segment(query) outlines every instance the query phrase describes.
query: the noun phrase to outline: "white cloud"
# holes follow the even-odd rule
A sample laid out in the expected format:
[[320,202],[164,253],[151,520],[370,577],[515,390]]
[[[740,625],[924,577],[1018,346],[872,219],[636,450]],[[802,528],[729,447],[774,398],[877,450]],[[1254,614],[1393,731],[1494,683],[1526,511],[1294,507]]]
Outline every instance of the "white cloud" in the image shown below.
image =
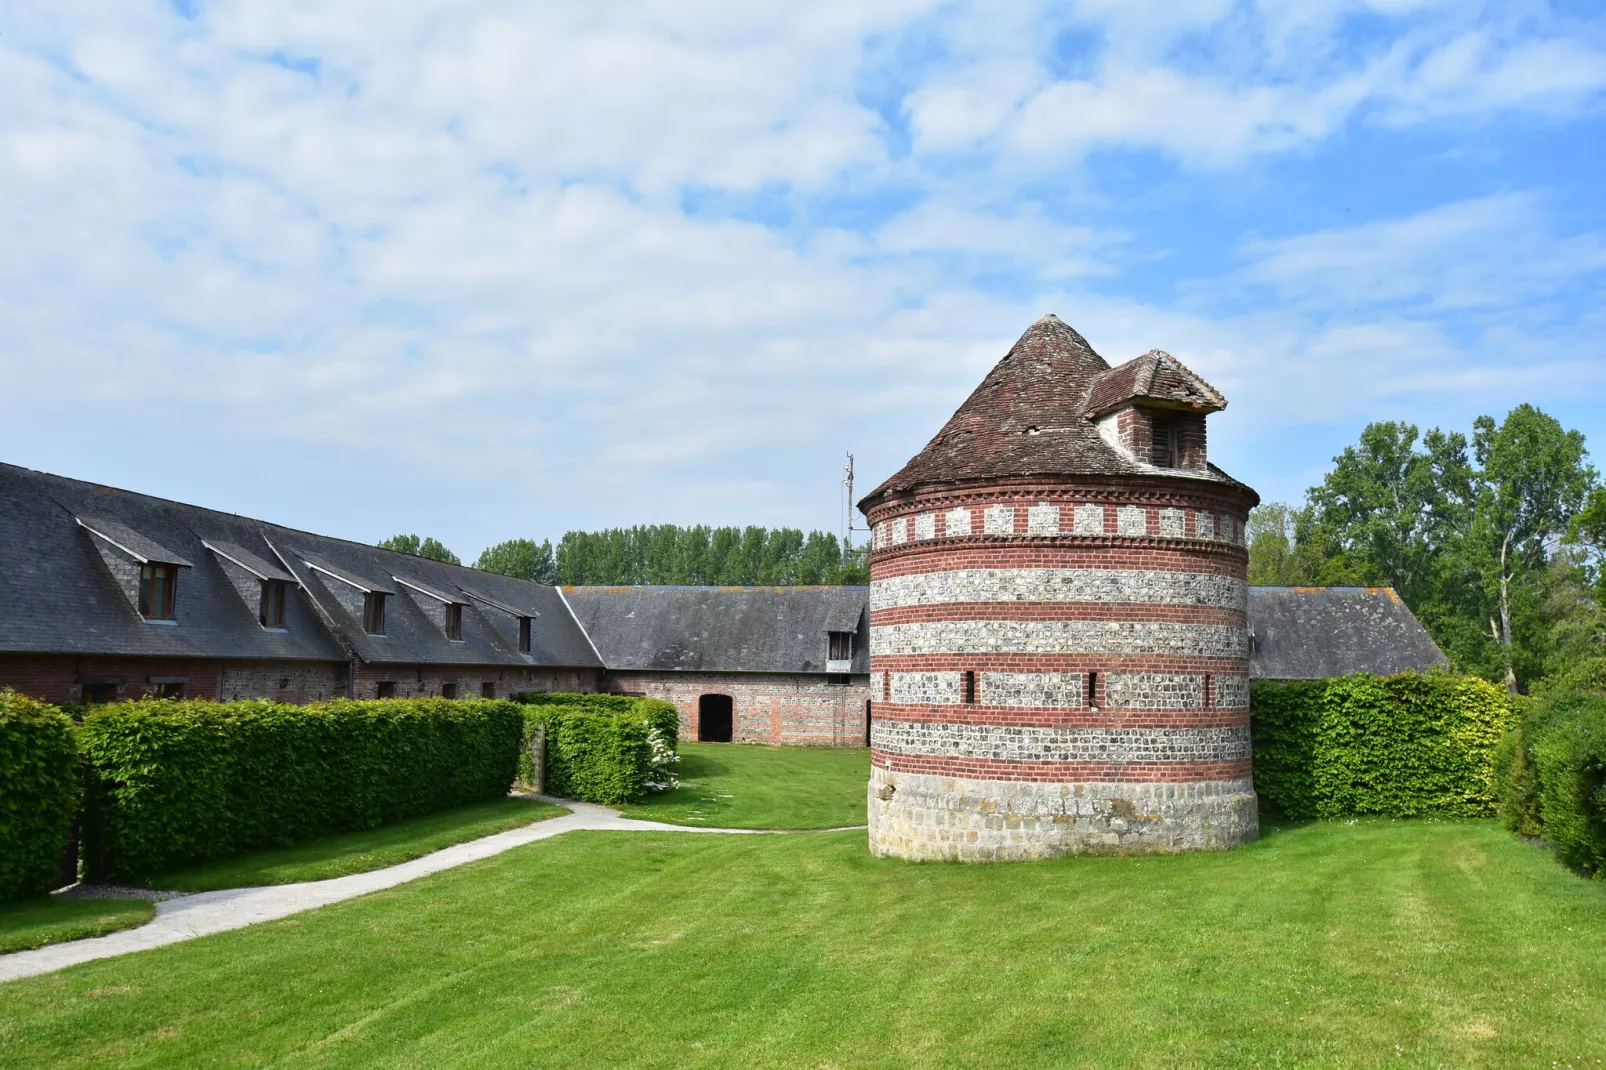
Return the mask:
[[1248,242],[1243,252],[1252,262],[1238,278],[1272,287],[1283,296],[1323,307],[1368,307],[1405,302],[1446,310],[1505,308],[1528,304],[1606,267],[1606,235],[1598,232],[1565,237],[1556,234],[1538,198],[1524,194],[1506,194],[1445,205],[1404,218],[1309,233],[1280,240]]
[[[1346,54],[1332,42],[1356,5],[1086,4],[1071,8],[829,2],[798,7],[722,4],[217,3],[188,22],[156,3],[26,5],[0,43],[0,338],[0,376],[28,405],[0,429],[5,457],[359,535],[425,527],[468,543],[579,524],[664,519],[830,523],[841,449],[857,447],[866,479],[903,461],[1037,314],[1058,310],[1116,359],[1159,345],[1194,363],[1263,424],[1336,419],[1356,400],[1489,391],[1577,360],[1578,321],[1533,310],[1601,268],[1601,238],[1586,226],[1562,227],[1536,195],[1491,196],[1360,227],[1251,241],[1237,273],[1198,281],[1180,302],[1137,292],[1132,266],[1149,256],[1114,215],[1132,192],[1084,167],[1097,150],[1150,151],[1194,169],[1229,170],[1268,155],[1309,151],[1357,122],[1440,123],[1537,110],[1555,122],[1591,108],[1602,79],[1594,38],[1543,23],[1525,33],[1439,11],[1377,5],[1400,28]],[[864,58],[888,38],[900,41],[890,100],[871,106]],[[745,209],[738,217],[684,210],[682,197],[708,190]],[[1071,64],[1054,53],[1063,30],[1092,42]],[[258,473],[296,474],[294,495]]]

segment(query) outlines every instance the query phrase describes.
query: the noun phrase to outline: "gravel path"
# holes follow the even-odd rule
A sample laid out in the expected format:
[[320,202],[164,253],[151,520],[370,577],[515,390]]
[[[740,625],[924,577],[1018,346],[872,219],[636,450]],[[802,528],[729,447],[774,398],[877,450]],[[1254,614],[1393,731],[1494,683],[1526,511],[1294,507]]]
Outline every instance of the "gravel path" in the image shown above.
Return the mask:
[[[142,926],[91,939],[72,941],[0,956],[0,982],[56,971],[79,963],[141,951],[278,918],[363,895],[574,830],[681,832],[695,834],[786,834],[781,830],[753,830],[692,827],[629,819],[600,805],[540,796],[533,797],[571,809],[572,813],[452,846],[392,867],[325,880],[282,885],[221,890],[158,900],[154,919]],[[81,895],[95,895],[94,889],[84,889]]]

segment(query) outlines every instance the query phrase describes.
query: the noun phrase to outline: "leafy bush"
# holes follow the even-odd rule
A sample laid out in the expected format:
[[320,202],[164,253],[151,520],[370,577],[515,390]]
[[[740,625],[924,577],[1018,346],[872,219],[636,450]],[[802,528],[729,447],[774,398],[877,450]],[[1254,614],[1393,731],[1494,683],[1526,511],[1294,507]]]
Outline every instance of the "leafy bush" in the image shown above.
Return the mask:
[[1606,694],[1606,656],[1594,656],[1569,660],[1562,668],[1535,681],[1533,693],[1541,698],[1573,692]]
[[1513,727],[1502,744],[1498,769],[1501,792],[1501,818],[1508,827],[1524,835],[1541,836],[1555,847],[1563,862],[1586,873],[1606,874],[1606,696],[1580,693],[1558,693],[1535,705]]
[[262,846],[283,845],[323,835],[372,827],[450,807],[505,796],[514,778],[524,722],[518,706],[506,700],[411,700],[339,701],[294,707],[265,701],[223,703],[146,700],[95,707],[79,733],[88,768],[84,831],[86,864],[95,879],[136,878]]
[[1484,816],[1496,811],[1494,753],[1512,713],[1511,698],[1501,689],[1476,677],[1407,674],[1385,678],[1359,674],[1315,682],[1252,682],[1252,725],[1256,789],[1270,804],[1291,818],[1331,818],[1355,815],[1416,816]]
[[0,902],[44,894],[57,883],[59,861],[67,845],[78,796],[75,768],[76,760],[71,721],[57,709],[8,690],[0,690]]
[[[541,724],[546,732],[545,791],[555,796],[612,805],[675,786],[679,716],[674,705],[658,700],[615,695],[526,693],[515,697],[522,703],[527,726]],[[533,773],[528,755],[521,757],[521,774],[528,777]]]

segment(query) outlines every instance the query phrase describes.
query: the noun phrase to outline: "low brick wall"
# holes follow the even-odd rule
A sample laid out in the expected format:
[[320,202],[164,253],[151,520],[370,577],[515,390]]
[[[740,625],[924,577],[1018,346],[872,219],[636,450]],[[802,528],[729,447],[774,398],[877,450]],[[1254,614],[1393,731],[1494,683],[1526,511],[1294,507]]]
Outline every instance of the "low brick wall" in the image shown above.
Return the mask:
[[729,695],[733,703],[733,741],[789,745],[866,746],[867,702],[872,698],[867,673],[840,677],[809,673],[724,673],[609,671],[604,690],[643,695],[672,702],[680,712],[683,739],[698,739],[699,698],[706,694]]

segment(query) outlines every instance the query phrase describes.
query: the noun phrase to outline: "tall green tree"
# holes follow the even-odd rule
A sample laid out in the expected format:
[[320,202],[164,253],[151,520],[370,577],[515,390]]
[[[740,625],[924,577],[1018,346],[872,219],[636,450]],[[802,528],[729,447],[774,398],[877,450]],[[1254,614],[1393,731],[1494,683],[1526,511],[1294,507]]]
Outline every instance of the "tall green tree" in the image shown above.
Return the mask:
[[1556,419],[1525,403],[1511,410],[1499,426],[1487,415],[1475,420],[1474,449],[1479,468],[1473,522],[1463,562],[1478,572],[1499,616],[1491,622],[1491,634],[1501,648],[1503,674],[1509,691],[1517,692],[1512,623],[1513,586],[1522,583],[1530,597],[1536,576],[1550,563],[1552,551],[1590,498],[1597,474],[1586,462],[1585,436],[1575,430],[1564,430]]
[[512,539],[483,550],[474,565],[476,569],[545,584],[556,583],[557,571],[550,540],[545,540],[539,545],[528,539]]
[[456,565],[460,565],[461,561],[454,553],[433,537],[420,538],[417,534],[399,534],[377,543],[379,547],[424,558],[428,560]]

